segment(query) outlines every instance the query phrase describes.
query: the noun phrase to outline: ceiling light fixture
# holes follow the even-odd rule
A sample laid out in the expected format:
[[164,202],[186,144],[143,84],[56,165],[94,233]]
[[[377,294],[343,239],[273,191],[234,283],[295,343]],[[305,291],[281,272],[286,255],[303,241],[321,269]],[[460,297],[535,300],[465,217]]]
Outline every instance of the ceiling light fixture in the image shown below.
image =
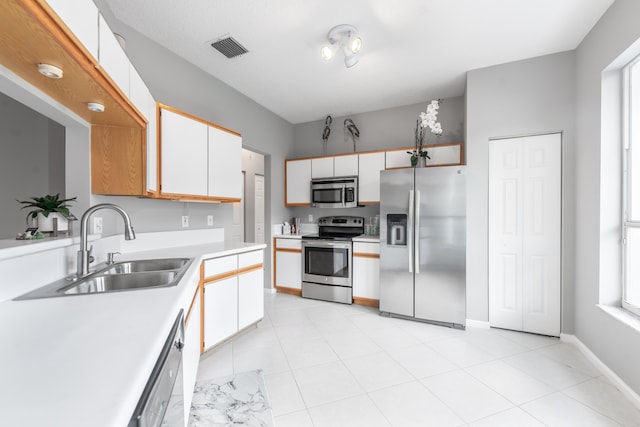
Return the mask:
[[87,104],[87,108],[91,111],[93,112],[100,113],[104,112],[105,108],[103,104],[95,102],[88,102]]
[[63,77],[63,70],[57,67],[50,64],[40,63],[38,65],[38,71],[43,75],[49,78],[55,79],[59,79]]
[[358,55],[362,46],[362,40],[356,27],[346,24],[341,24],[332,28],[328,33],[327,38],[330,44],[326,45],[321,48],[321,56],[324,60],[329,61],[335,56],[335,52],[341,48],[343,51],[345,56],[344,61],[346,67],[349,68],[358,63]]

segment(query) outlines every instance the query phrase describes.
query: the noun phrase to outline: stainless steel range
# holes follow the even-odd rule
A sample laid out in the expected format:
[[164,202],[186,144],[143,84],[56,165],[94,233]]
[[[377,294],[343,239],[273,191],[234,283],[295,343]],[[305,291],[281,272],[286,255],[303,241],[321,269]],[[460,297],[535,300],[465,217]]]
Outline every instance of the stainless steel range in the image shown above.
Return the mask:
[[364,233],[364,218],[351,216],[331,216],[320,218],[318,222],[318,235],[302,235],[302,297],[348,304],[352,304],[352,238]]

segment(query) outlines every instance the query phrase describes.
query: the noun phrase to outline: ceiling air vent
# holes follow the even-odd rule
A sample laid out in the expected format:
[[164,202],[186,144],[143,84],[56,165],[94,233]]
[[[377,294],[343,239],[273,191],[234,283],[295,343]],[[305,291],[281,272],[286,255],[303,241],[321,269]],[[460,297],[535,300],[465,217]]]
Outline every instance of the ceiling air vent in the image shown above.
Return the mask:
[[248,50],[232,37],[228,36],[211,43],[211,46],[230,59],[244,54],[248,52]]

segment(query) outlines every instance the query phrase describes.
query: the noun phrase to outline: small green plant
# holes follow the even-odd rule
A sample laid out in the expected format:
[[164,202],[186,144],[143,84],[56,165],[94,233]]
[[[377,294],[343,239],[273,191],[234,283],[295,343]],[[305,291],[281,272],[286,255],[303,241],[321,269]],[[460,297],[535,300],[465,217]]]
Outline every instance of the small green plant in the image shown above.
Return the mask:
[[20,209],[33,208],[27,215],[27,223],[30,218],[36,218],[39,212],[45,217],[48,217],[50,213],[58,213],[67,218],[71,215],[69,209],[70,205],[69,202],[76,201],[77,197],[66,199],[60,199],[60,195],[59,193],[55,195],[46,195],[43,197],[32,197],[31,200],[22,201],[16,200],[20,203],[25,205]]

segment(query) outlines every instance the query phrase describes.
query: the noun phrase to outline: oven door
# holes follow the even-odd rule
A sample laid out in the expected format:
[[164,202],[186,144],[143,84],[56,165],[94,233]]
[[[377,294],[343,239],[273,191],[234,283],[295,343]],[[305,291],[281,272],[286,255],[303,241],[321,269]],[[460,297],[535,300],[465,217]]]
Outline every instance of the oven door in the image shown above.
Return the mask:
[[303,261],[302,266],[302,281],[321,284],[352,287],[352,243],[349,241],[317,240],[313,239],[307,240],[303,239],[302,242]]

